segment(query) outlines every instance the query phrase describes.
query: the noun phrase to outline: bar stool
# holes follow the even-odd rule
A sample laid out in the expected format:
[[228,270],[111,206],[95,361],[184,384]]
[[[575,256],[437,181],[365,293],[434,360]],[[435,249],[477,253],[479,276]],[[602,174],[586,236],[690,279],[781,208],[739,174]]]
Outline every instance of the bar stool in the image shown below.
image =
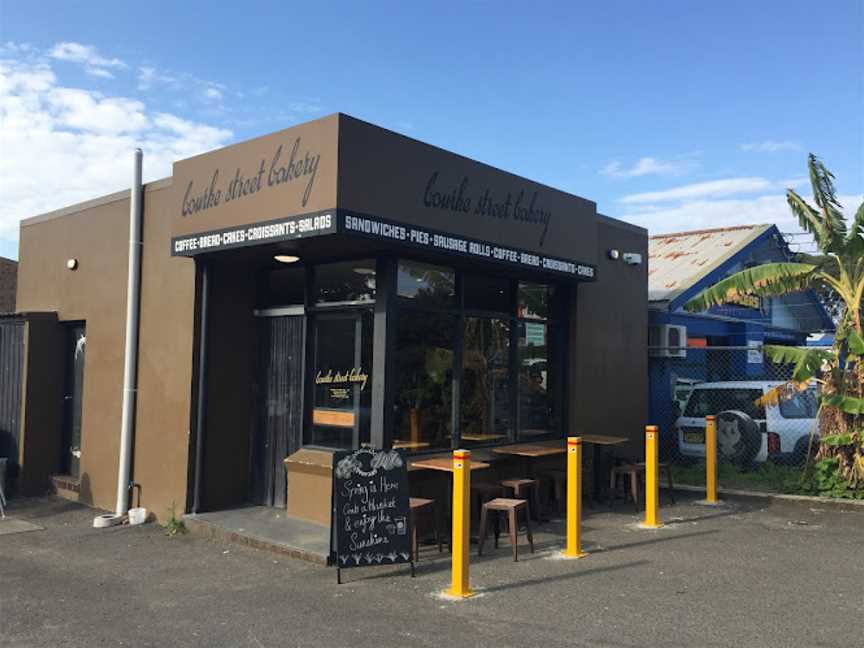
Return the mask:
[[439,553],[443,552],[442,541],[442,535],[440,523],[440,519],[438,515],[435,500],[431,499],[409,497],[410,517],[412,532],[412,551],[415,562],[419,562],[418,520],[423,519],[425,528],[429,525],[430,518],[433,524]]
[[[611,506],[612,501],[616,496],[618,489],[619,478],[629,479],[630,485],[630,495],[637,513],[639,512],[639,485],[640,481],[644,481],[643,476],[646,469],[646,465],[643,461],[637,463],[625,464],[613,467],[610,476],[610,488],[609,501]],[[669,463],[662,462],[658,464],[659,469],[666,475],[667,481],[667,486],[670,498],[673,504],[675,503],[671,466]]]
[[471,482],[471,510],[476,512],[478,519],[479,519],[482,506],[484,503],[505,495],[505,490],[503,486],[499,484],[487,482]]
[[529,516],[533,513],[534,519],[540,521],[540,514],[541,512],[539,494],[539,480],[527,478],[510,478],[501,480],[500,485],[507,491],[512,491],[515,499],[523,499],[527,501],[526,492],[530,490],[532,505],[528,507]]
[[555,500],[558,513],[561,514],[566,510],[565,503],[566,493],[567,473],[565,470],[553,469],[545,469],[538,474],[542,484],[543,480],[547,481],[551,487],[552,492]]
[[498,515],[502,513],[506,513],[508,533],[513,553],[514,562],[518,561],[517,537],[518,533],[518,515],[520,511],[524,512],[526,535],[531,553],[534,553],[533,537],[530,520],[529,508],[527,500],[504,498],[497,498],[483,504],[482,508],[480,526],[480,533],[478,541],[478,556],[482,556],[483,548],[488,531],[489,511],[495,515],[494,539],[494,547],[498,547],[499,532]]

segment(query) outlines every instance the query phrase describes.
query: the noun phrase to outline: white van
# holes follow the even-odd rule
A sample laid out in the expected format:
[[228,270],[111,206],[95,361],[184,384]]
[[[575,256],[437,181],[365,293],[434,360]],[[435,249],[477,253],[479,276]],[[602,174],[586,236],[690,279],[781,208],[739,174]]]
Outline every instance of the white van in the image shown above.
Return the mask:
[[713,415],[717,416],[717,440],[719,457],[740,465],[771,460],[780,463],[800,463],[806,458],[810,443],[810,435],[816,430],[818,403],[815,387],[796,393],[781,401],[777,407],[764,407],[754,403],[769,390],[784,383],[778,381],[732,381],[728,382],[706,382],[695,385],[675,426],[679,453],[684,457],[705,458],[705,416]]

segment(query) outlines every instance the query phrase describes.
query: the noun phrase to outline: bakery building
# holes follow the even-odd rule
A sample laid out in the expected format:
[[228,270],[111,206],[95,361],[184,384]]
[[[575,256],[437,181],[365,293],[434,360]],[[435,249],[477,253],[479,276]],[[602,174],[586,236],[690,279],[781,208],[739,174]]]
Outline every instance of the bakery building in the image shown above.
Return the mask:
[[291,516],[322,522],[329,520],[330,457],[334,449],[393,446],[418,456],[549,439],[590,431],[628,436],[636,453],[647,417],[647,234],[644,229],[601,215],[594,203],[341,114],[337,114],[174,163],[172,177],[22,221],[16,312],[1,325],[20,327],[19,408],[16,423],[8,431],[18,493],[33,494],[49,490],[96,507],[113,510],[125,491],[162,519],[173,504],[178,513],[215,511],[253,504],[286,508]]

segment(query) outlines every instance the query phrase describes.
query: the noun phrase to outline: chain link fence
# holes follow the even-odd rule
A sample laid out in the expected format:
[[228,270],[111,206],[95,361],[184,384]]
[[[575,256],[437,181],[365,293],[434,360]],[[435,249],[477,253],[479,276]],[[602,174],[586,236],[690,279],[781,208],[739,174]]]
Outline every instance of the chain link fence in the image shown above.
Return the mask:
[[706,415],[716,416],[718,472],[719,485],[726,488],[794,493],[803,492],[808,459],[815,454],[818,441],[817,411],[818,401],[815,385],[802,391],[794,389],[786,391],[778,403],[770,406],[761,400],[767,392],[788,380],[792,368],[773,363],[764,354],[759,343],[745,346],[699,347],[651,347],[649,363],[651,418],[660,427],[661,461],[671,462],[673,476],[678,483],[700,486],[705,484],[705,435]]

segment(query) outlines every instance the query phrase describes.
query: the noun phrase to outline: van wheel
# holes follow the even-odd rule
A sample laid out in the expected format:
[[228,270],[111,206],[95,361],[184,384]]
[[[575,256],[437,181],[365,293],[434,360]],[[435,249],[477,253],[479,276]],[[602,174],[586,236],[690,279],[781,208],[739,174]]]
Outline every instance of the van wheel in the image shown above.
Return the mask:
[[718,454],[724,459],[742,467],[748,467],[758,454],[761,446],[762,436],[757,423],[746,413],[736,410],[721,411],[717,416],[717,436]]

